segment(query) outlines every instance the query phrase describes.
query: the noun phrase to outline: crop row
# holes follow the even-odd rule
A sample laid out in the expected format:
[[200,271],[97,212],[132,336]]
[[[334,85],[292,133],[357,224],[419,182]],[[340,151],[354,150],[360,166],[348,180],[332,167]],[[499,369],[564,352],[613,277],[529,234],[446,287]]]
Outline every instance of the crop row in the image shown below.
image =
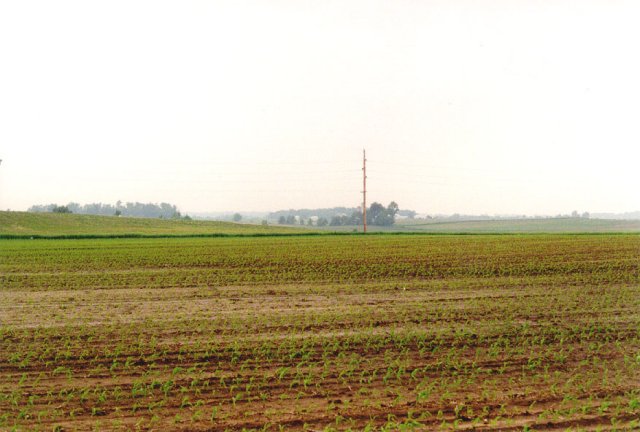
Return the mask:
[[[615,430],[640,428],[640,328],[639,239],[633,236],[552,236],[328,237],[287,239],[136,239],[101,241],[10,241],[3,250],[0,297],[0,429],[35,430],[178,429],[201,430],[295,430],[396,429],[405,428],[500,430],[585,427]],[[491,268],[504,268],[505,275],[491,274]]]

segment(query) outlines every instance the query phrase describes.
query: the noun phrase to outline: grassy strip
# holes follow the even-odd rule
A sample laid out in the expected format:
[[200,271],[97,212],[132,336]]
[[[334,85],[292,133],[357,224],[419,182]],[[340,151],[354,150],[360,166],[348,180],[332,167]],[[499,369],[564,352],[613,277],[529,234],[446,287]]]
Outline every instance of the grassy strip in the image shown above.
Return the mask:
[[[254,237],[304,237],[321,235],[325,235],[324,233],[310,232],[308,233],[245,233],[241,234],[221,233],[165,234],[142,234],[138,233],[112,234],[73,234],[51,235],[24,235],[4,234],[0,235],[0,239],[11,240],[39,239],[54,240],[69,240],[92,239],[143,239],[148,238],[152,239],[163,238],[224,238],[245,237],[249,238]],[[342,233],[336,233],[334,234],[342,235]]]
[[221,233],[167,234],[142,234],[138,233],[118,234],[90,234],[32,235],[0,234],[0,240],[72,240],[95,239],[152,239],[175,238],[238,238],[305,237],[328,236],[432,236],[534,236],[539,235],[562,236],[627,236],[640,235],[640,233],[620,232],[374,232],[370,233],[326,231],[327,232],[285,233]]

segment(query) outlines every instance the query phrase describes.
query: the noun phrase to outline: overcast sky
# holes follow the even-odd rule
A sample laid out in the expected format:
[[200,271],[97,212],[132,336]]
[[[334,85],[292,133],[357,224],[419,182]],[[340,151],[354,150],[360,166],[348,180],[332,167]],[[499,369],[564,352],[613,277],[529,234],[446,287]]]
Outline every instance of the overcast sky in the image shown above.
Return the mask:
[[44,1],[0,1],[0,203],[0,209],[25,210],[32,204],[134,201],[175,203],[183,212],[268,210],[360,205],[362,149],[368,150],[368,199],[428,213],[553,214],[577,211],[632,211],[640,209],[640,1],[510,1],[300,1]]

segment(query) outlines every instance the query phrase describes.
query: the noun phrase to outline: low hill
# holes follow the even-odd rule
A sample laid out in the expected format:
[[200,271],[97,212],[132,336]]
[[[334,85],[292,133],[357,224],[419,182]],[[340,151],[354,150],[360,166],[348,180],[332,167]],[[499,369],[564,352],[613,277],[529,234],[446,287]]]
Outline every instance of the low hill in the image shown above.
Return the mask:
[[[373,233],[379,232],[386,233],[463,233],[473,234],[496,233],[515,234],[524,233],[640,233],[640,220],[617,220],[570,218],[546,218],[544,219],[511,219],[460,221],[443,220],[405,219],[399,220],[392,226],[368,226],[368,232]],[[327,226],[323,227],[314,227],[315,229],[332,232],[362,232],[362,226]]]
[[86,236],[159,235],[175,235],[179,236],[196,235],[228,234],[231,235],[307,233],[310,231],[291,227],[252,225],[227,222],[159,219],[69,214],[0,211],[0,236]]
[[574,218],[547,218],[543,219],[510,219],[475,221],[443,221],[405,220],[396,222],[395,229],[399,231],[432,232],[494,233],[546,233],[607,232],[640,232],[640,220],[617,220]]

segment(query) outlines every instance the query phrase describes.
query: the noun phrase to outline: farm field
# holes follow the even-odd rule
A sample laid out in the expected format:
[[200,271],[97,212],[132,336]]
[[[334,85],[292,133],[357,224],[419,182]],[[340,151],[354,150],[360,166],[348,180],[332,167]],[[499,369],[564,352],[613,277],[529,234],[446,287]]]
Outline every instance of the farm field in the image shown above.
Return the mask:
[[402,220],[397,223],[399,229],[422,232],[457,232],[480,233],[549,233],[604,232],[631,232],[640,233],[640,220],[591,219],[581,218],[544,218],[540,219],[512,219],[476,221],[459,221],[431,222],[424,223],[417,220]]
[[528,235],[417,235],[49,240],[1,240],[0,248],[0,430],[363,430],[640,430],[640,236],[632,234],[562,235]]
[[106,236],[138,235],[145,236],[179,236],[224,234],[229,235],[244,235],[309,232],[295,228],[279,226],[268,226],[212,221],[160,219],[88,215],[76,214],[36,213],[0,211],[0,237],[15,236],[25,237],[34,236],[83,236],[87,237]]
[[[430,233],[471,233],[475,234],[534,233],[553,233],[557,234],[572,233],[640,233],[640,220],[591,219],[579,218],[552,218],[530,219],[515,219],[458,221],[444,220],[405,219],[397,220],[393,226],[387,227],[370,225],[368,228],[369,232],[407,232]],[[347,226],[328,226],[315,229],[327,231],[350,232],[356,229],[361,232],[363,227]]]

